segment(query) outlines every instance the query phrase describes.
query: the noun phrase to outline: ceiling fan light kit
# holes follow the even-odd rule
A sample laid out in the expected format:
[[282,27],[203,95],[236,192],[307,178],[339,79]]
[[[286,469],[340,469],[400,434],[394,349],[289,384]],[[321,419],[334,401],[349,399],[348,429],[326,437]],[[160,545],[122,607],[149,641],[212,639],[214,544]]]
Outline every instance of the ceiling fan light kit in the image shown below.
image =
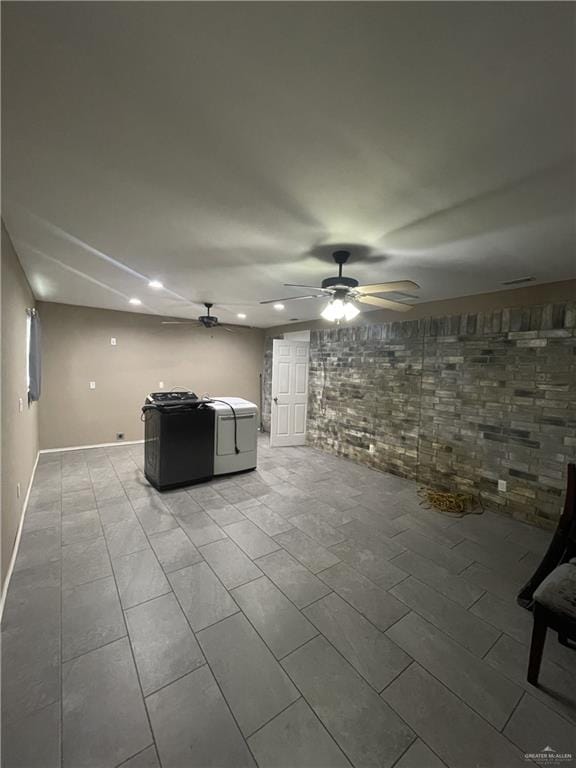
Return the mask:
[[352,302],[344,300],[340,298],[333,298],[326,306],[321,313],[321,316],[326,320],[339,323],[343,320],[349,321],[355,318],[361,312]]
[[325,278],[321,283],[321,287],[296,284],[285,284],[286,287],[293,287],[311,289],[317,292],[313,294],[262,301],[261,304],[268,304],[294,300],[317,299],[331,298],[329,302],[321,312],[321,317],[331,322],[351,321],[361,312],[354,302],[356,302],[394,311],[407,311],[411,309],[411,305],[383,298],[377,294],[418,289],[418,285],[412,281],[408,280],[362,285],[356,279],[342,275],[342,267],[348,260],[350,256],[350,251],[344,250],[336,250],[332,255],[334,260],[339,267],[337,276]]

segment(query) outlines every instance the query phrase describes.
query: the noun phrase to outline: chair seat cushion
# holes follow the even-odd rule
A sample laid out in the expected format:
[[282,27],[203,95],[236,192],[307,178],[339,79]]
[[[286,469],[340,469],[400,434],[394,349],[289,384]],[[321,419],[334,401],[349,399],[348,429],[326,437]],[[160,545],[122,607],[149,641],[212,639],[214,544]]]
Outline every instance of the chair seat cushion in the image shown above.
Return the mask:
[[541,605],[549,610],[576,621],[576,558],[557,567],[544,579],[534,593],[534,600]]

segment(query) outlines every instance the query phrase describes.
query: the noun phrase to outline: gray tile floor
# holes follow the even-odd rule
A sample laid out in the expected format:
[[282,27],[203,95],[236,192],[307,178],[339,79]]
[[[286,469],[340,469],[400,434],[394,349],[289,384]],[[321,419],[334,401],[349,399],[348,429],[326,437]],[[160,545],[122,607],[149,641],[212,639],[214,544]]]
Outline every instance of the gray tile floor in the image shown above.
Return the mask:
[[576,655],[549,638],[539,689],[526,684],[525,676],[531,618],[514,603],[515,594],[547,545],[548,534],[491,513],[452,520],[420,507],[415,483],[364,468],[309,448],[270,449],[261,438],[258,471],[160,495],[142,478],[142,445],[42,455],[38,468],[4,614],[2,650],[3,768],[192,768],[389,766],[397,768],[506,767],[527,765],[523,754],[547,747],[576,754]]

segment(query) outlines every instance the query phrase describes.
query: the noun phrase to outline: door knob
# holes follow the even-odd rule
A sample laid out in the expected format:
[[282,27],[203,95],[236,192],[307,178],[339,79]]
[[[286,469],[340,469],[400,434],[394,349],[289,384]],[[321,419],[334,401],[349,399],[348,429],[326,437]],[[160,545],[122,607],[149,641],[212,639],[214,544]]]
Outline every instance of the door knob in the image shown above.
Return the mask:
[[273,398],[275,404],[279,403],[278,402],[278,398],[276,397]]

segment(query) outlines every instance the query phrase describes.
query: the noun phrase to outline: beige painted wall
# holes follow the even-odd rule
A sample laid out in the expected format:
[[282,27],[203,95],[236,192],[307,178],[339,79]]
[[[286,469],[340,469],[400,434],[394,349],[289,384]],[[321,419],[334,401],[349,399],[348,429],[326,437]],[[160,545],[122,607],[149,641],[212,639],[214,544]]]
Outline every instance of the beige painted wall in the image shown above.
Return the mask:
[[[140,420],[141,408],[147,393],[158,389],[159,382],[163,381],[166,389],[180,385],[201,394],[241,396],[259,404],[259,376],[262,365],[264,331],[259,329],[238,330],[232,334],[221,329],[211,330],[183,325],[162,326],[161,317],[52,303],[38,302],[43,332],[43,394],[40,404],[40,448],[56,448],[115,442],[117,432],[124,432],[126,440],[143,439],[143,425]],[[91,380],[96,382],[96,390],[88,389]],[[110,337],[117,338],[117,346],[111,346]]]
[[[514,289],[474,295],[439,301],[417,304],[407,313],[392,312],[387,310],[363,311],[351,325],[375,324],[397,320],[401,321],[406,320],[490,311],[506,308],[558,302],[573,301],[576,294],[576,279],[573,280],[533,285]],[[334,327],[334,324],[320,319],[306,322],[281,325],[266,329],[267,336],[307,329],[318,329]],[[318,314],[324,306],[324,302],[318,301]]]
[[[3,584],[12,553],[27,491],[38,450],[38,405],[33,403],[29,408],[27,401],[26,325],[27,321],[26,308],[35,306],[35,301],[6,230],[2,224],[1,241],[2,393],[1,448],[2,453],[1,488],[1,533],[2,545],[1,578]],[[23,399],[23,411],[19,412],[19,398]],[[17,497],[17,486],[19,482],[21,490],[20,498]]]

